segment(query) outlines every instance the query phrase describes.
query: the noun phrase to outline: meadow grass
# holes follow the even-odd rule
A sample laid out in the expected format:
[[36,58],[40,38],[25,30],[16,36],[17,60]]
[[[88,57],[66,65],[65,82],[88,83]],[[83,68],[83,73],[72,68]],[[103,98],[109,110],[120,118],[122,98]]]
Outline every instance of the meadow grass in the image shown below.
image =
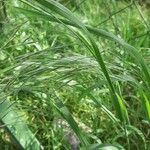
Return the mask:
[[[29,1],[25,0],[10,2],[7,0],[7,12],[9,21],[4,24],[3,31],[0,42],[2,43],[0,48],[1,52],[0,62],[1,70],[0,84],[1,88],[1,109],[6,104],[5,109],[1,112],[2,128],[6,129],[5,134],[1,131],[2,144],[10,148],[14,148],[18,145],[25,149],[40,149],[41,147],[45,149],[72,149],[74,145],[82,149],[142,149],[150,149],[150,136],[149,132],[150,110],[149,93],[150,89],[149,52],[149,22],[148,9],[141,7],[137,2],[111,1],[97,0],[75,1],[72,3],[65,1],[58,2],[53,0],[35,0]],[[10,125],[6,125],[14,119],[11,118],[10,107],[16,117],[22,116],[20,121],[22,124],[17,120],[16,131],[15,133]],[[70,142],[67,137],[71,135],[72,140]],[[34,141],[29,138],[28,142],[26,136],[32,137]],[[23,128],[29,132],[22,132]],[[13,102],[13,106],[9,103]]]

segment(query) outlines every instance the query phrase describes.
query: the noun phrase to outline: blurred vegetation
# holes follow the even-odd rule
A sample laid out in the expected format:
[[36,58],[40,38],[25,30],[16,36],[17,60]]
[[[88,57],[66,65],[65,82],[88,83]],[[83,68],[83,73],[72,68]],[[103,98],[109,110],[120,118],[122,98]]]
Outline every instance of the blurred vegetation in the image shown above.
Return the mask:
[[[0,137],[0,149],[43,149],[47,150],[72,149],[100,149],[104,150],[109,149],[146,150],[150,150],[150,68],[150,32],[149,1],[89,0],[59,0],[55,1],[51,0],[5,0],[5,7],[1,6],[4,1],[0,1],[0,58],[0,90],[1,94],[0,98],[0,116],[1,120]],[[22,123],[15,133],[9,124],[11,120],[11,111],[15,112]],[[25,139],[23,135],[31,137],[35,136],[35,145],[28,147],[20,140],[22,136]],[[3,110],[4,101],[11,103]],[[8,111],[11,107],[14,109]]]

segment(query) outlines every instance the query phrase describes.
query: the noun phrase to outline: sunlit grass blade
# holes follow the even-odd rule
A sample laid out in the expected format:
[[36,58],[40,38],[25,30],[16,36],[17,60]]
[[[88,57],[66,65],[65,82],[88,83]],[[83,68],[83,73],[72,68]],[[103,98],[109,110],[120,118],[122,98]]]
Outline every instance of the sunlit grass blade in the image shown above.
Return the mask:
[[26,124],[21,118],[14,110],[15,108],[12,103],[11,103],[7,100],[1,100],[0,105],[0,119],[1,125],[5,130],[8,135],[9,135],[12,140],[12,142],[15,142],[17,147],[17,148],[21,149],[32,150],[41,150],[42,148],[42,147],[39,142],[36,138],[35,136],[30,130]]
[[127,121],[129,124],[129,119],[127,110],[125,105],[124,104],[123,99],[117,94],[116,94],[121,108],[123,114],[122,115],[125,123]]
[[142,101],[145,107],[144,106],[146,114],[147,118],[147,119],[150,123],[150,100],[149,102],[148,98],[144,92],[142,92],[143,96],[143,100]]

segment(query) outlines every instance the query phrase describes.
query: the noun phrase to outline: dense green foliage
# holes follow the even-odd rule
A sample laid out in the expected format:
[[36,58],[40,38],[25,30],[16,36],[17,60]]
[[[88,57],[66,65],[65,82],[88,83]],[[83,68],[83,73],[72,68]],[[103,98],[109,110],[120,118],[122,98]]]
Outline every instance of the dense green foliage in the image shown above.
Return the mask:
[[150,21],[148,5],[141,1],[143,5],[135,1],[101,0],[62,0],[58,1],[50,0],[5,0],[5,5],[7,17],[3,18],[0,34],[0,117],[1,121],[0,138],[0,148],[7,149],[44,149],[48,150],[71,149],[86,149],[95,150],[99,149],[104,150],[109,149],[146,150],[150,150],[150,65],[149,61],[150,57]]

